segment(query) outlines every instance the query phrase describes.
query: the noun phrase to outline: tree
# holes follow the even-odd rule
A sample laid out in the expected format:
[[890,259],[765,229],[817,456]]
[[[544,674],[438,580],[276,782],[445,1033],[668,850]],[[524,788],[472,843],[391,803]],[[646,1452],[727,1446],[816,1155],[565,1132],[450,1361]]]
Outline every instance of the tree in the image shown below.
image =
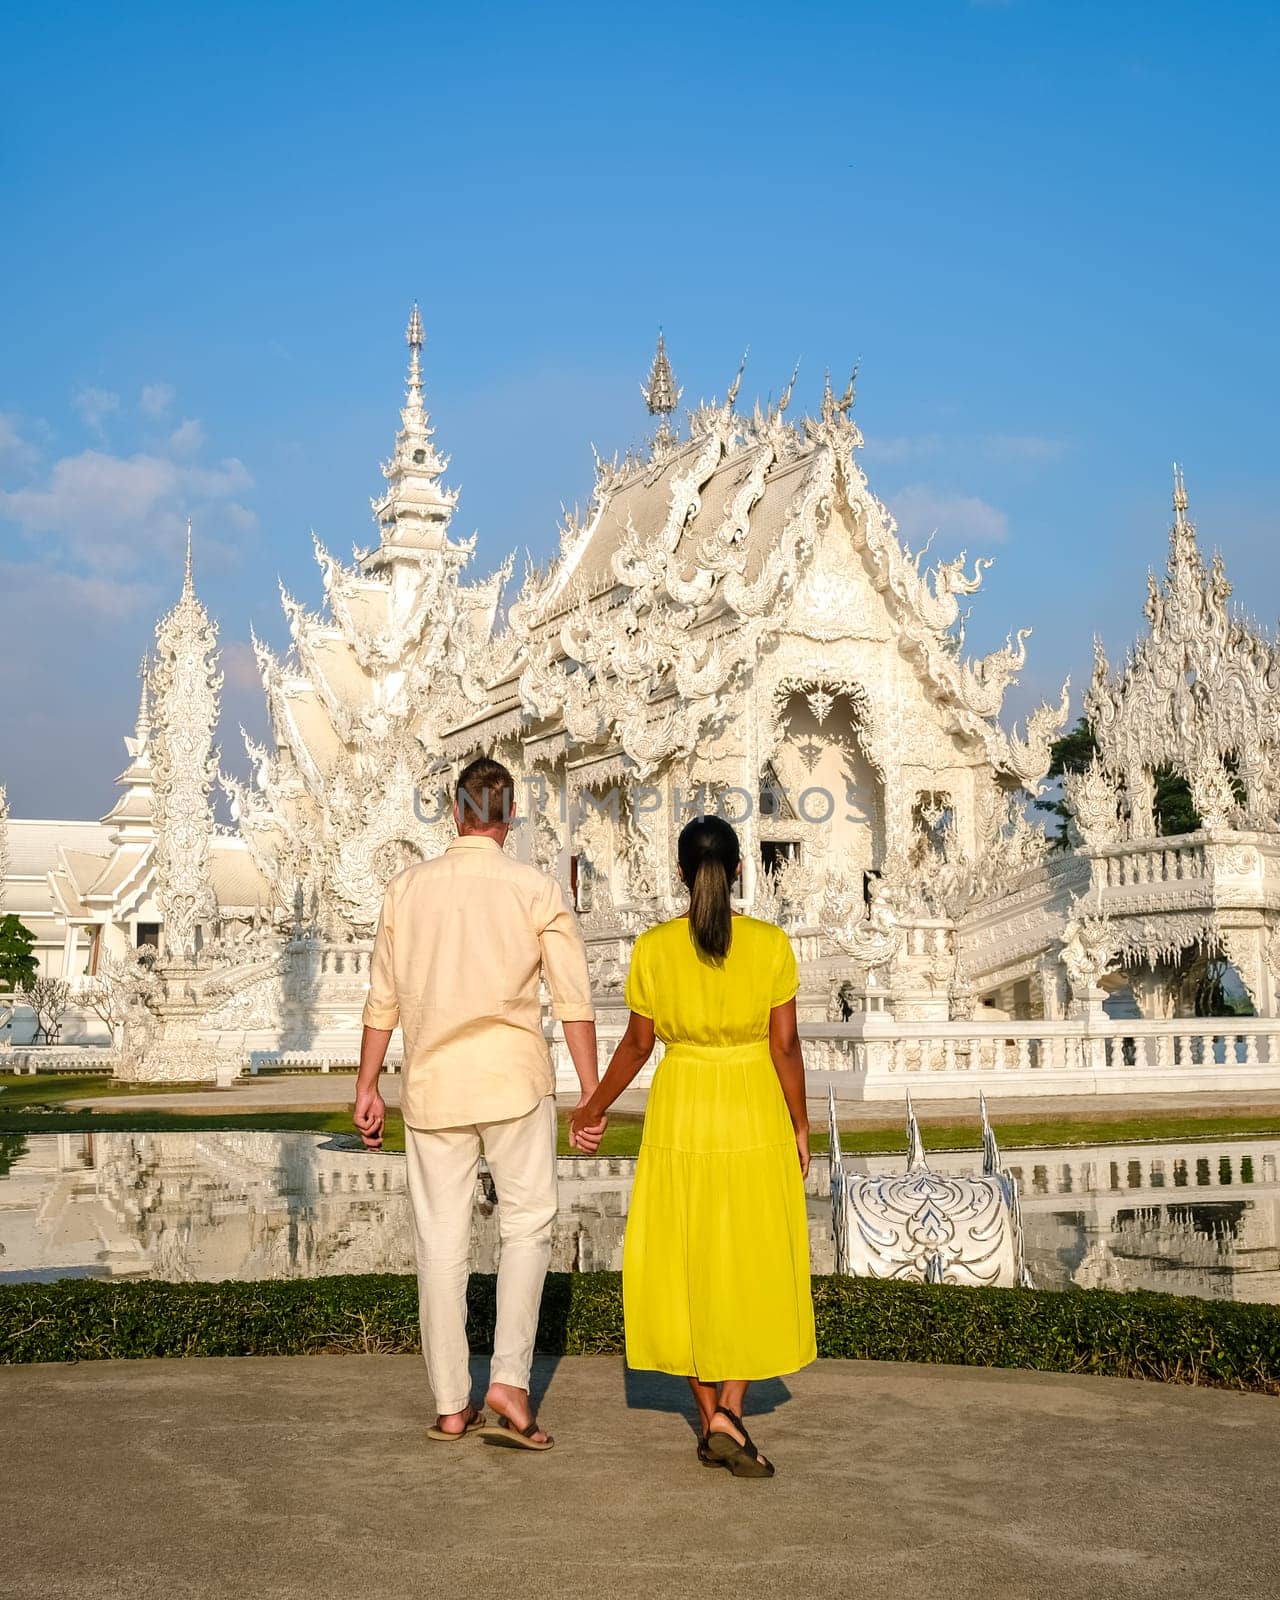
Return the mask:
[[11,913],[0,918],[0,993],[14,993],[25,984],[35,979],[38,973],[38,965],[33,952],[35,942],[34,937],[17,916]]
[[101,958],[96,975],[82,987],[81,998],[114,1035],[116,1028],[125,1021],[140,983],[154,966],[155,951],[152,947],[144,946],[132,951],[123,958],[107,953]]
[[[1065,773],[1081,773],[1088,769],[1097,754],[1096,740],[1091,724],[1082,715],[1071,729],[1051,744],[1051,762],[1047,777],[1060,780]],[[1061,792],[1056,800],[1036,799],[1034,808],[1050,813],[1058,819],[1057,827],[1050,836],[1055,849],[1066,850],[1069,846],[1068,824],[1073,815]]]
[[[1154,814],[1157,833],[1162,836],[1185,834],[1200,829],[1201,820],[1194,806],[1188,781],[1184,776],[1168,767],[1161,767],[1152,772]],[[1051,764],[1047,775],[1050,779],[1086,771],[1096,757],[1098,749],[1093,727],[1082,715],[1074,727],[1051,745]],[[1056,849],[1065,849],[1069,847],[1068,825],[1073,813],[1061,793],[1057,799],[1038,799],[1035,808],[1054,814],[1059,824],[1051,836]],[[1243,787],[1233,774],[1233,785],[1239,799],[1243,799]]]
[[19,987],[18,995],[35,1013],[37,1028],[33,1043],[38,1043],[42,1033],[47,1044],[56,1043],[61,1030],[62,1019],[70,1002],[71,990],[69,983],[61,979],[37,976]]

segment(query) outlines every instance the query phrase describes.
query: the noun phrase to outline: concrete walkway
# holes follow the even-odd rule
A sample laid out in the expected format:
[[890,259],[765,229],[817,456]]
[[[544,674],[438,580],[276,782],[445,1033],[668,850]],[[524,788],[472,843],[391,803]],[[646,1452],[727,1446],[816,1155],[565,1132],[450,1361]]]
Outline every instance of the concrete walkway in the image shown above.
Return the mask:
[[1217,1593],[1241,1600],[1274,1595],[1280,1579],[1273,1496],[1280,1403],[1273,1399],[1116,1381],[961,1369],[826,1362],[788,1380],[757,1386],[755,1434],[780,1465],[773,1482],[745,1483],[696,1464],[682,1382],[626,1373],[613,1358],[571,1358],[541,1367],[542,1416],[559,1441],[545,1457],[495,1450],[472,1438],[452,1447],[426,1441],[429,1402],[417,1357],[349,1357],[0,1367],[0,1525],[4,1530],[3,1592],[12,1600],[343,1600],[451,1597],[700,1600],[761,1595],[1028,1600],[1198,1600]]

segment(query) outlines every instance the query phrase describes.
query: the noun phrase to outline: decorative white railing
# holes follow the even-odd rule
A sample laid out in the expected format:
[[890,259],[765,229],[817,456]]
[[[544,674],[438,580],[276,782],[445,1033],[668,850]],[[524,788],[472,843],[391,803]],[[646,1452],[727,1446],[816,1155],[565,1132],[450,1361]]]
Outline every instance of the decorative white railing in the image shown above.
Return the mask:
[[870,1083],[939,1092],[948,1082],[960,1094],[964,1080],[981,1079],[984,1089],[1007,1082],[1008,1092],[1037,1093],[1121,1090],[1130,1087],[1185,1090],[1280,1085],[1280,1020],[1263,1018],[1176,1019],[1156,1021],[1098,1019],[1051,1021],[911,1022],[873,1015],[838,1024],[806,1023],[800,1027],[808,1070],[860,1074]]
[[368,976],[372,950],[371,944],[332,943],[307,940],[293,942],[287,949],[293,958],[309,962],[313,975],[352,978]]
[[43,1044],[14,1046],[0,1054],[4,1071],[31,1075],[47,1072],[89,1073],[111,1075],[114,1071],[119,1058],[111,1046]]
[[1129,842],[1121,846],[1106,847],[1095,855],[1095,881],[1107,888],[1126,888],[1138,885],[1200,881],[1210,876],[1210,868],[1203,844],[1178,844],[1173,841],[1152,840]]

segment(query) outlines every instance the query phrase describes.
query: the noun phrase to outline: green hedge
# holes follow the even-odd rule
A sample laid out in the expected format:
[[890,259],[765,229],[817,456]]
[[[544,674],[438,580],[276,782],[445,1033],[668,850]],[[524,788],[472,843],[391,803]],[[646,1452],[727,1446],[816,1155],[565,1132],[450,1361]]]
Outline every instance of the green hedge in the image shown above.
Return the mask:
[[[944,1363],[1133,1377],[1280,1393],[1280,1308],[1139,1293],[978,1290],[825,1277],[814,1279],[819,1354],[828,1357]],[[257,1283],[179,1284],[159,1282],[106,1283],[78,1280],[0,1287],[0,1363],[155,1357],[411,1352],[418,1349],[416,1283],[409,1276],[351,1276]],[[538,1349],[547,1354],[617,1354],[623,1349],[622,1295],[619,1274],[550,1274],[539,1328]],[[490,1348],[494,1316],[494,1278],[478,1275],[471,1282],[468,1331],[477,1352]]]

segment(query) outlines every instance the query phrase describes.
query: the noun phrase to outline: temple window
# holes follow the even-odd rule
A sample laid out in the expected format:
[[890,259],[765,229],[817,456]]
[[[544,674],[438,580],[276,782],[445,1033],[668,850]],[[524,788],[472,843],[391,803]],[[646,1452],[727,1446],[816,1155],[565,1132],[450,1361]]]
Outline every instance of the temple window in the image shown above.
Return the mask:
[[762,866],[765,873],[775,877],[785,862],[799,862],[801,847],[799,840],[763,840],[760,845]]

